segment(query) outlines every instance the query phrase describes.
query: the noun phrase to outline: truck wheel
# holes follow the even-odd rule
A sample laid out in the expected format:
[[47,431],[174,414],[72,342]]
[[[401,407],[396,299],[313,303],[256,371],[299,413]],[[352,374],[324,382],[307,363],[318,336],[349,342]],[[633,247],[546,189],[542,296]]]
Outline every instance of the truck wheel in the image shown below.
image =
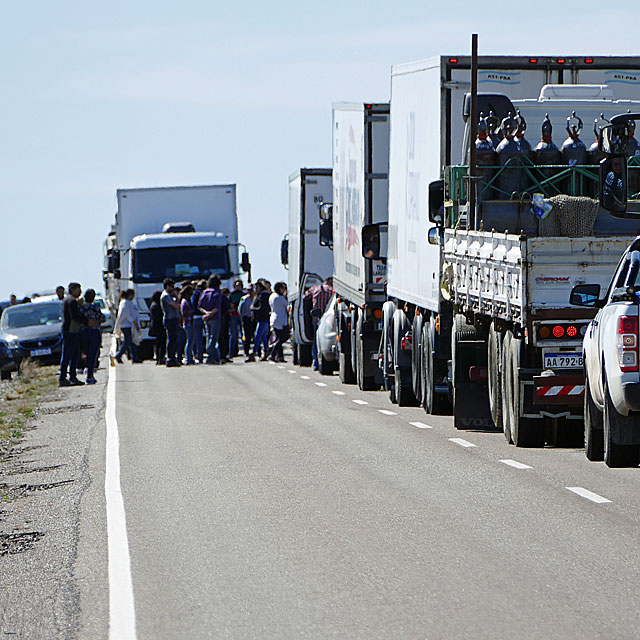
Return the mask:
[[603,415],[598,409],[594,402],[590,391],[588,378],[585,373],[584,413],[584,433],[585,455],[591,461],[600,461],[604,460],[604,442]]
[[420,360],[421,370],[421,379],[422,401],[423,407],[426,413],[434,415],[440,415],[449,413],[450,409],[448,396],[436,392],[436,376],[435,372],[436,364],[436,360],[434,357],[434,349],[433,338],[435,331],[434,321],[432,319],[425,321],[422,325],[421,356]]
[[394,366],[395,396],[398,406],[417,406],[417,401],[413,391],[412,381],[411,358],[406,352],[402,351],[402,338],[409,330],[410,326],[406,314],[401,310],[396,310],[393,317],[393,332]]
[[333,371],[333,363],[329,362],[323,357],[322,352],[318,349],[318,360],[319,366],[318,370],[321,375],[331,375]]
[[494,324],[492,322],[489,332],[487,345],[488,353],[488,388],[491,416],[496,428],[503,430],[502,400],[501,359],[501,349],[502,337],[500,333],[496,331]]
[[363,391],[371,391],[379,389],[379,385],[376,381],[375,376],[365,376],[364,347],[364,342],[362,337],[362,327],[363,321],[362,314],[359,314],[358,317],[355,336],[356,350],[356,359],[357,365],[356,372],[356,376],[359,388]]
[[506,353],[502,363],[506,365],[502,372],[508,372],[503,387],[503,392],[507,397],[507,403],[509,411],[509,429],[512,443],[518,447],[543,447],[545,439],[544,425],[542,420],[521,417],[521,387],[518,372],[520,365],[522,344],[522,340],[514,337],[511,331],[507,331],[505,338],[509,348],[503,343],[503,351]]
[[607,385],[605,371],[602,376],[605,376],[603,425],[604,429],[604,460],[606,465],[611,468],[630,467],[637,467],[640,460],[640,445],[620,445],[613,442],[612,435],[612,428],[616,423],[623,422],[628,419],[617,412],[611,400]]
[[421,400],[423,396],[421,382],[423,365],[422,362],[423,351],[422,346],[423,339],[422,330],[425,318],[421,315],[416,315],[413,320],[412,329],[413,340],[411,357],[412,363],[412,387],[416,399]]
[[383,332],[381,338],[382,360],[382,376],[384,389],[390,391],[390,401],[395,402],[391,397],[393,390],[393,324],[392,320],[397,306],[392,301],[388,301],[383,304]]
[[503,337],[501,345],[501,368],[501,412],[503,431],[506,440],[509,444],[513,444],[511,432],[511,426],[513,419],[509,394],[506,390],[512,386],[511,377],[510,357],[512,334],[508,330]]
[[311,366],[313,362],[312,351],[312,345],[308,344],[298,344],[298,361],[300,366],[307,367]]
[[359,308],[355,308],[352,312],[351,317],[351,321],[349,334],[350,344],[350,348],[351,366],[354,373],[355,383],[359,385],[361,383],[358,379],[358,366],[357,335],[356,331],[358,322],[360,318]]
[[298,352],[297,343],[293,342],[293,339],[291,344],[292,348],[292,359],[293,365],[299,365]]

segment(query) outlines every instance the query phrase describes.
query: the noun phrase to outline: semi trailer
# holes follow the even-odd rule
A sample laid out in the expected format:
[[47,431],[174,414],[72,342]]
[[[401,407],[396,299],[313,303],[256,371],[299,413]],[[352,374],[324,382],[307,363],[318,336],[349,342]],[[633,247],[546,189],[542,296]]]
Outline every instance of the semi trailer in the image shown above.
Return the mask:
[[382,308],[385,298],[386,264],[377,256],[367,256],[362,252],[361,237],[364,226],[374,224],[387,224],[389,145],[389,103],[335,103],[333,107],[333,258],[334,288],[338,298],[336,316],[339,373],[342,383],[357,383],[361,390],[379,389],[382,379],[377,360],[382,324]]
[[[594,311],[569,306],[571,287],[586,282],[605,285],[631,238],[640,231],[636,220],[619,220],[598,206],[598,158],[589,135],[613,115],[636,107],[640,94],[640,57],[598,57],[483,56],[477,57],[477,93],[473,93],[470,56],[441,56],[425,61],[392,67],[388,225],[380,224],[363,230],[363,252],[387,257],[387,280],[379,363],[391,400],[403,405],[420,403],[428,413],[453,412],[456,428],[501,427],[508,441],[520,446],[533,446],[581,434],[583,393],[581,342]],[[632,177],[637,158],[630,160],[630,185]],[[475,157],[470,171],[470,150],[473,142]]]
[[303,301],[304,293],[311,287],[319,284],[332,275],[333,260],[332,253],[331,230],[329,221],[332,197],[332,171],[328,168],[301,168],[289,177],[289,208],[288,231],[281,243],[281,262],[288,271],[288,298],[290,305],[289,316],[294,363],[306,366],[312,365],[312,348],[314,337],[314,331],[310,310],[305,308]]

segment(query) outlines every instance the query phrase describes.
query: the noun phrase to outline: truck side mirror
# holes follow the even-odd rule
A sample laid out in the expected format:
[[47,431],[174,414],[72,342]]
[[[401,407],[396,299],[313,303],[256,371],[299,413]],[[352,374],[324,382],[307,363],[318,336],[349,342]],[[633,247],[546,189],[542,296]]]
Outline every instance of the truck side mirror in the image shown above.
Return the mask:
[[[614,155],[605,158],[601,161],[599,174],[600,204],[603,208],[609,211],[615,216],[618,214],[626,214],[628,201],[627,182],[627,158],[623,155]],[[629,216],[623,215],[617,217],[637,217],[637,214]]]
[[601,302],[599,298],[601,289],[599,284],[581,284],[573,287],[570,294],[570,304],[577,306],[590,307],[598,307],[602,306]]
[[361,237],[362,241],[362,254],[364,258],[379,260],[386,260],[387,256],[388,228],[388,223],[382,221],[381,223],[369,224],[362,227]]
[[602,127],[599,134],[598,141],[599,150],[604,153],[609,155],[627,155],[628,144],[629,140],[629,126],[625,121],[624,123],[612,124]]
[[247,252],[243,252],[241,256],[241,267],[244,272],[249,272],[251,268],[251,264],[249,258],[249,253]]
[[429,195],[428,199],[429,215],[429,221],[436,224],[442,224],[443,220],[441,211],[444,204],[444,180],[438,180],[429,184]]
[[333,225],[332,220],[321,220],[319,226],[319,242],[320,246],[324,246],[333,249]]
[[286,236],[281,243],[280,252],[280,256],[281,262],[283,266],[288,267],[289,240]]

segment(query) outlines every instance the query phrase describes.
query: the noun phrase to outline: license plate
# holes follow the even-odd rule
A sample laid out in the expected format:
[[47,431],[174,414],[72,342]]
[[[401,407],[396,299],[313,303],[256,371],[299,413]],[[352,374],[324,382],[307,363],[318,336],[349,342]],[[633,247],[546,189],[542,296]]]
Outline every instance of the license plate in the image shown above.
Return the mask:
[[31,350],[30,354],[33,358],[34,357],[49,355],[52,353],[51,348],[41,348],[39,349],[35,349]]
[[582,368],[583,364],[583,359],[582,354],[574,353],[548,353],[544,355],[544,367],[553,369],[570,368]]

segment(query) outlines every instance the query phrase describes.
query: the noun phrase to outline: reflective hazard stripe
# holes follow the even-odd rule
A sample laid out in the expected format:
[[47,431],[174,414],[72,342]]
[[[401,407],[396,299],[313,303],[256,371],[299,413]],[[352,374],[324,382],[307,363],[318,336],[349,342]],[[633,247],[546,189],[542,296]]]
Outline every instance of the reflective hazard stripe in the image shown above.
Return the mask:
[[584,394],[585,389],[585,385],[568,385],[566,386],[554,386],[538,387],[536,392],[537,396],[541,397],[564,396],[572,396]]

